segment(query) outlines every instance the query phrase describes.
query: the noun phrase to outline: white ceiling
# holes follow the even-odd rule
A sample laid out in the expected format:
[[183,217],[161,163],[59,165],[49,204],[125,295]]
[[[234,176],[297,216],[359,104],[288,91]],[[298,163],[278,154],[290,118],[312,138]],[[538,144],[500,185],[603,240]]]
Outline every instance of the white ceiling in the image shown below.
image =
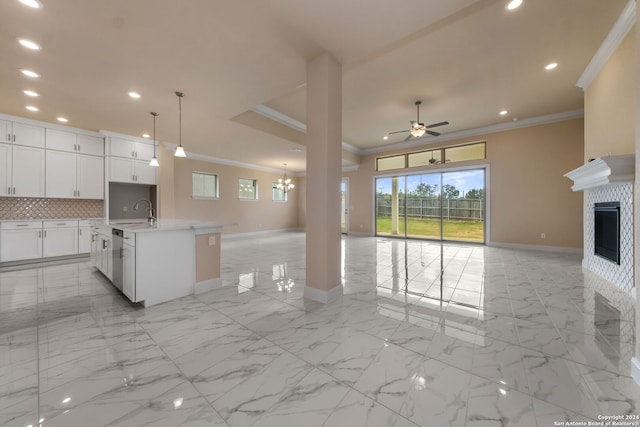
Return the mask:
[[[506,11],[506,0],[242,0],[106,0],[42,0],[43,9],[31,9],[14,0],[0,1],[0,112],[53,123],[60,114],[69,118],[69,126],[93,130],[101,129],[138,136],[152,130],[151,110],[160,113],[157,123],[157,140],[178,142],[178,101],[174,91],[184,91],[182,141],[187,151],[277,169],[285,161],[293,171],[305,170],[304,141],[248,117],[256,107],[266,106],[304,124],[305,120],[305,63],[326,50],[343,63],[343,141],[362,150],[404,140],[404,133],[383,141],[385,133],[408,128],[416,113],[414,101],[422,100],[420,118],[426,124],[448,120],[451,124],[436,129],[444,134],[504,122],[582,109],[583,93],[574,85],[613,25],[628,0],[526,0],[518,10]],[[29,51],[16,43],[19,36],[41,43],[42,51]],[[28,79],[18,71],[24,67],[41,73],[40,79]],[[29,99],[21,92],[27,88],[39,92],[41,97]],[[553,61],[560,63],[556,70],[544,71],[544,65]],[[135,101],[126,95],[133,89],[143,96]],[[24,109],[28,103],[41,109],[35,114]],[[504,108],[510,112],[505,117],[497,114]]]

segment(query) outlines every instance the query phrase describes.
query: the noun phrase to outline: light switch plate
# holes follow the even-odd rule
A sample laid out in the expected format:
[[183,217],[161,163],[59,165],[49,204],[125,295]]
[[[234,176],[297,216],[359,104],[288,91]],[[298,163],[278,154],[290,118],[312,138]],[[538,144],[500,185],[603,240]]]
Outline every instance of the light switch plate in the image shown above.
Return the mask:
[[216,242],[215,236],[209,236],[209,242],[208,240],[209,246],[214,246],[215,244],[215,240]]

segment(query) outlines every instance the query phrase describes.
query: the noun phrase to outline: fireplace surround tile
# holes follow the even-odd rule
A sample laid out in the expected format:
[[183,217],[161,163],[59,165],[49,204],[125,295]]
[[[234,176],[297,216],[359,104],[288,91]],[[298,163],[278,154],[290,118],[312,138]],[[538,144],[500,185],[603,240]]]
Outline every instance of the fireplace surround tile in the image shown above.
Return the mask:
[[[631,183],[622,183],[591,189],[585,191],[584,220],[584,251],[583,266],[610,282],[616,285],[625,292],[630,293],[634,286],[633,277],[633,189]],[[620,202],[620,265],[598,256],[594,254],[595,225],[594,216],[594,203],[611,202]]]

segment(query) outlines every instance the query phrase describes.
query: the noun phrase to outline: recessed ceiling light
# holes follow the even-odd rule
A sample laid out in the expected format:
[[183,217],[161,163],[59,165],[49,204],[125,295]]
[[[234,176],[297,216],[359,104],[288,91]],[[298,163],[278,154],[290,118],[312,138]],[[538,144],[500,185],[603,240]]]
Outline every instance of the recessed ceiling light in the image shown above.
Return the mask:
[[43,7],[42,3],[38,0],[17,0],[21,3],[29,7],[38,9]]
[[35,72],[30,70],[25,69],[21,69],[23,70],[20,70],[22,74],[28,77],[34,78],[38,78],[39,76],[40,75]]
[[131,91],[133,92],[129,92],[128,94],[131,98],[136,99],[140,99],[141,97],[141,95],[139,93],[135,92]]
[[523,0],[512,0],[507,3],[506,8],[508,10],[513,10],[521,6],[523,2]]
[[59,122],[66,123],[68,122],[68,119],[64,117],[57,117],[57,119]]
[[36,92],[31,90],[24,90],[23,93],[28,96],[33,97],[37,97],[40,95]]
[[558,63],[554,62],[547,64],[545,67],[546,70],[551,70],[555,69],[558,65]]
[[39,109],[37,107],[33,106],[29,106],[31,105],[27,106],[26,105],[26,109],[30,111],[35,112],[39,111]]
[[508,111],[507,110],[503,110],[498,113],[501,115],[507,115],[508,113]]
[[142,137],[146,138],[150,138],[150,135],[146,133],[145,133],[141,135],[143,136]]
[[24,47],[33,50],[39,50],[42,48],[38,44],[30,40],[21,38],[17,41]]
[[384,140],[388,140],[389,138],[389,136],[384,136],[383,138]]

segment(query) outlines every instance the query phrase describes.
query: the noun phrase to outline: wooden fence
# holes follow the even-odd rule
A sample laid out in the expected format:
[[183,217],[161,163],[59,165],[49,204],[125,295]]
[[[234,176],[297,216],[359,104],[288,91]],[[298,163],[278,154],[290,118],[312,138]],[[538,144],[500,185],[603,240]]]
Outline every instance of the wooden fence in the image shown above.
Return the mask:
[[[444,219],[484,221],[484,208],[482,199],[471,199],[462,198],[458,199],[442,199],[442,215]],[[411,218],[440,218],[441,206],[441,199],[417,199],[409,198],[406,202],[406,206],[407,216]],[[377,216],[391,216],[391,198],[379,197],[376,200],[376,212]],[[404,217],[405,211],[405,198],[399,197],[399,215]]]

